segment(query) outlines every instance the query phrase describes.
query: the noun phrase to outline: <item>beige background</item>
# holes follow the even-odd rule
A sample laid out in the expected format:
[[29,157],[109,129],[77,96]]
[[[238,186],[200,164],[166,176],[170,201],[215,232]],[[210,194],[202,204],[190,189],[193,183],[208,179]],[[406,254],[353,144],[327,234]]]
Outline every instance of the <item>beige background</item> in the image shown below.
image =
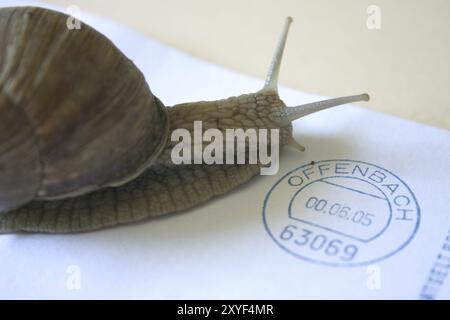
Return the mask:
[[[371,102],[362,106],[450,130],[450,1],[446,0],[287,0],[270,1],[243,0],[239,1],[187,0],[129,0],[125,1],[89,0],[50,0],[50,2],[65,6],[78,5],[82,11],[88,11],[117,20],[159,40],[207,60],[263,79],[285,17],[290,14],[294,19],[280,76],[281,84],[305,91],[330,96],[348,95],[368,91],[372,96]],[[377,5],[381,10],[381,30],[368,30],[366,23],[369,16],[366,11],[369,5]]]

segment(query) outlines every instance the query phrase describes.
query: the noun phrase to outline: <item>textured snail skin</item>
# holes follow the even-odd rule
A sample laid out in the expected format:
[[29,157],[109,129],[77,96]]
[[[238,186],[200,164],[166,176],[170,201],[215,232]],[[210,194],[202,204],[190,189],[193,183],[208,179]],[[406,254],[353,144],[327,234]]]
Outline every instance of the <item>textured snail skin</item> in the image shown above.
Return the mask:
[[[260,165],[174,165],[170,158],[171,150],[175,143],[171,142],[169,134],[165,148],[152,166],[136,179],[122,186],[104,189],[77,197],[53,201],[34,201],[16,210],[0,214],[0,233],[7,233],[20,231],[54,233],[65,233],[89,231],[137,221],[187,209],[230,191],[260,173]],[[193,120],[203,120],[203,129],[217,128],[223,131],[228,128],[278,128],[277,119],[285,106],[276,93],[268,91],[254,94],[243,95],[222,100],[180,104],[168,109],[171,129],[184,128],[193,131]],[[285,145],[292,135],[292,126],[288,125],[280,128],[280,146]]]

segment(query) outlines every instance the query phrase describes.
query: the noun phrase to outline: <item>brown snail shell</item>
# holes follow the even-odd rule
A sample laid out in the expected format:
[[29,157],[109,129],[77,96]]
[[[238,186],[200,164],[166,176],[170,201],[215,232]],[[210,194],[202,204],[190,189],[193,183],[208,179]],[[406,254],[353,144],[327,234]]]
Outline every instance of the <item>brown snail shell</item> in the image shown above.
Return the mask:
[[5,173],[0,174],[0,211],[11,209],[35,199],[53,199],[69,197],[93,191],[108,186],[120,185],[136,177],[152,163],[163,147],[168,133],[168,119],[166,109],[152,93],[139,69],[107,38],[86,24],[79,30],[71,30],[66,27],[67,16],[55,11],[34,7],[0,8],[0,115],[0,170]]
[[0,233],[25,231],[32,232],[63,233],[89,231],[131,222],[187,209],[230,191],[259,173],[261,164],[175,165],[171,160],[171,151],[174,145],[168,134],[179,127],[192,132],[194,120],[202,121],[204,130],[212,128],[225,132],[227,128],[256,129],[279,129],[280,146],[289,145],[303,152],[303,147],[293,140],[291,122],[305,115],[341,104],[369,99],[367,94],[327,100],[295,107],[287,107],[279,97],[277,87],[279,68],[291,18],[287,18],[283,33],[269,70],[266,83],[261,91],[220,100],[185,103],[167,108],[152,94],[141,73],[107,38],[84,23],[81,29],[70,30],[66,27],[67,15],[46,9],[26,7],[0,9]]

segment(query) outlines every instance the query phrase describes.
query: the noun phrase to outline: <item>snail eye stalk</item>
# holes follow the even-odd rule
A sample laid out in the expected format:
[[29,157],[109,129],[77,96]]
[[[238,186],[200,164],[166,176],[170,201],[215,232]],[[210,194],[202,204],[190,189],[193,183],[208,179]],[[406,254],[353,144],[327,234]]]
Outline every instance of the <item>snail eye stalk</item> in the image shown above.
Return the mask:
[[[280,120],[280,125],[287,125],[293,121],[309,114],[333,107],[344,104],[362,101],[369,101],[369,95],[365,93],[363,94],[350,96],[331,99],[293,107],[287,107],[284,112]],[[271,64],[267,73],[265,85],[261,90],[261,92],[268,91],[272,91],[278,93],[278,81],[280,68],[290,26],[293,21],[292,17],[287,17],[284,24],[283,30],[274,54],[272,60]]]
[[281,36],[274,54],[271,64],[267,73],[265,85],[261,91],[273,91],[278,92],[278,80],[281,63],[284,50],[286,43],[290,25],[293,21],[292,17],[286,17],[285,24]]
[[286,125],[293,121],[310,114],[313,113],[330,108],[341,105],[361,101],[369,101],[370,97],[366,92],[364,94],[342,97],[311,103],[293,107],[288,107],[285,109],[280,121],[282,125]]

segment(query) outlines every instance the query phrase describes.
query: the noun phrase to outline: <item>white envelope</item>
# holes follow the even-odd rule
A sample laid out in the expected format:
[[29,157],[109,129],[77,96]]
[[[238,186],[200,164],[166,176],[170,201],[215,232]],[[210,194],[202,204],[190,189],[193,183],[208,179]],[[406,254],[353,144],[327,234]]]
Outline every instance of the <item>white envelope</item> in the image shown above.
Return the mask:
[[[272,176],[260,176],[230,193],[182,213],[131,225],[91,233],[66,235],[21,234],[0,236],[0,298],[63,298],[240,299],[306,299],[325,298],[348,299],[450,299],[450,280],[447,275],[450,268],[450,132],[444,131],[350,105],[321,112],[294,122],[295,139],[306,147],[306,152],[300,153],[287,147],[282,150],[279,174]],[[83,14],[82,18],[112,39],[143,71],[154,93],[167,105],[189,101],[217,99],[259,90],[264,82],[201,61],[109,21]],[[280,95],[287,105],[295,105],[323,99],[317,96],[281,87]],[[31,1],[8,1],[2,1],[2,6],[36,3]]]

